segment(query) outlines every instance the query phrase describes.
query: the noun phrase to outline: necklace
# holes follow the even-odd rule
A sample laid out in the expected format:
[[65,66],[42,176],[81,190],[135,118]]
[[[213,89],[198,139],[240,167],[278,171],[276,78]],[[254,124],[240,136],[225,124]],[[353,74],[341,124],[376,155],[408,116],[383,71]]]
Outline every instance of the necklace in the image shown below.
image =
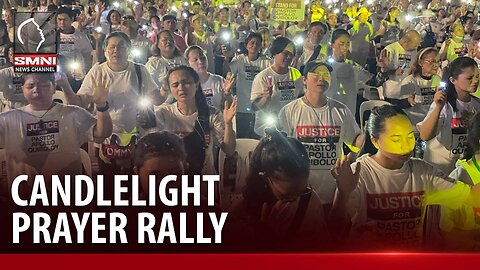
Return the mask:
[[[36,115],[33,113],[25,111],[24,112],[30,115],[40,119],[40,120],[49,112],[50,112],[51,109],[55,107],[55,104],[51,104],[53,105],[48,109],[40,116]],[[29,108],[31,109],[30,105]]]

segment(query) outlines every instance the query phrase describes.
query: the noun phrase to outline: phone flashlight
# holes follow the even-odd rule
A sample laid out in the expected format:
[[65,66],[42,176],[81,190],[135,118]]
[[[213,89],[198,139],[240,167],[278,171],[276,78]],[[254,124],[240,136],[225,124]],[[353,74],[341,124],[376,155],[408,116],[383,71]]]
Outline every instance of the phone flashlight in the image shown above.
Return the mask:
[[152,104],[151,100],[149,98],[145,97],[141,97],[139,100],[138,105],[140,109],[145,109],[149,108]]
[[275,115],[271,114],[267,114],[264,119],[265,121],[266,126],[269,127],[274,127],[276,126],[277,118],[276,119]]
[[444,94],[446,92],[446,88],[447,84],[446,82],[440,82],[439,86],[441,87],[441,90]]

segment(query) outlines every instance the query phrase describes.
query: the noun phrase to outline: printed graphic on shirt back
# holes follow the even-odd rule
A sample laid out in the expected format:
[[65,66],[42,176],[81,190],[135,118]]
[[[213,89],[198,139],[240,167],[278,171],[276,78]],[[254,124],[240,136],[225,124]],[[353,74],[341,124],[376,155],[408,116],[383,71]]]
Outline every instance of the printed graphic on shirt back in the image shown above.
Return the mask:
[[399,54],[398,61],[399,59],[399,68],[405,69],[409,67],[410,67],[411,57],[411,55],[409,54]]
[[422,104],[422,105],[426,106],[430,106],[433,102],[436,89],[435,87],[428,87],[426,88],[421,88]]
[[58,151],[59,145],[59,120],[47,121],[40,121],[36,123],[30,123],[26,124],[27,146],[27,150],[29,153]]
[[383,243],[387,246],[420,247],[422,243],[422,219],[424,191],[418,192],[385,193],[381,194],[366,194],[367,204],[367,220],[375,222],[375,230],[379,243]]
[[329,170],[335,163],[337,159],[337,149],[340,138],[341,126],[297,126],[296,135],[298,140],[302,142],[307,150],[310,161],[311,169],[316,170]]
[[467,136],[468,120],[462,117],[458,118],[453,116],[451,124],[452,134],[452,143],[450,153],[450,158],[454,158],[458,159],[464,155],[467,145]]
[[75,53],[75,44],[74,40],[73,35],[66,36],[62,35],[61,38],[59,46],[59,53],[60,55],[69,56],[73,56]]
[[245,68],[246,80],[253,81],[255,76],[260,72],[260,67],[254,66],[245,66]]
[[208,106],[210,106],[214,107],[213,96],[213,89],[209,88],[205,89],[203,89],[203,92],[206,98]]

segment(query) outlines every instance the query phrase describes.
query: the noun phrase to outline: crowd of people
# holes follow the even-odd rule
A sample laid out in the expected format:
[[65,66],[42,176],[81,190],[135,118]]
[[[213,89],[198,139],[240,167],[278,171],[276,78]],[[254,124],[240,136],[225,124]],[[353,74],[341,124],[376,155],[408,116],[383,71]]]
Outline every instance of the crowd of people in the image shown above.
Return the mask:
[[[218,188],[218,208],[230,212],[225,238],[232,246],[268,250],[394,250],[480,251],[480,92],[479,88],[480,26],[476,1],[435,0],[347,1],[304,1],[305,13],[299,21],[277,21],[273,1],[194,1],[160,0],[116,1],[30,0],[25,8],[14,1],[4,1],[3,20],[0,24],[0,88],[2,107],[0,118],[0,147],[5,150],[7,175],[0,190],[8,190],[9,181],[19,174],[65,175],[82,173],[80,150],[87,142],[94,143],[98,172],[108,180],[117,174],[165,175],[172,174],[223,174]],[[19,74],[13,70],[14,13],[22,11],[55,11],[57,21],[59,66],[56,74]],[[244,182],[232,185],[222,165],[233,164],[233,174],[239,176],[238,143],[246,139],[258,140],[249,153]],[[222,205],[222,191],[230,184],[242,198],[235,204]],[[62,93],[64,105],[54,101],[54,93]],[[106,192],[113,193],[113,181],[107,182]]]

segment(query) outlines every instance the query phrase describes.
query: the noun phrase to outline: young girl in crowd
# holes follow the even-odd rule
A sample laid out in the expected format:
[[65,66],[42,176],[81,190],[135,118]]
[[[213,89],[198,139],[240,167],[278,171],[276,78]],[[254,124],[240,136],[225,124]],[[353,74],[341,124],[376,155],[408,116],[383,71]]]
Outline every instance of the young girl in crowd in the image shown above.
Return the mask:
[[275,121],[281,108],[304,93],[304,87],[301,78],[301,74],[297,69],[290,67],[295,55],[295,46],[293,42],[287,38],[283,37],[277,37],[273,42],[271,48],[271,52],[274,58],[273,64],[256,75],[253,81],[251,97],[250,99],[255,107],[256,111],[255,122],[255,133],[262,136],[265,128],[272,124],[271,120]]
[[431,105],[428,113],[424,120],[417,125],[422,140],[427,141],[427,147],[424,156],[425,161],[429,162],[446,173],[450,173],[455,167],[456,161],[464,155],[467,135],[466,130],[469,122],[480,110],[480,101],[471,95],[476,92],[479,84],[479,70],[476,63],[473,59],[466,57],[461,57],[454,60],[447,67],[444,72],[442,81],[446,83],[446,87],[445,91],[438,89],[433,98],[435,100]]
[[157,119],[156,129],[162,131],[168,131],[176,133],[182,137],[187,150],[188,174],[216,174],[213,164],[214,164],[213,144],[217,143],[227,156],[232,156],[235,150],[236,136],[233,129],[232,120],[236,110],[236,100],[235,98],[230,106],[225,106],[222,120],[222,114],[217,110],[208,106],[200,84],[200,77],[192,68],[185,66],[179,66],[170,70],[167,75],[166,86],[176,100],[174,104],[163,104],[155,108],[155,112]]
[[286,250],[302,251],[309,250],[318,250],[328,246],[330,238],[326,224],[321,201],[315,191],[311,189],[308,181],[310,168],[310,163],[306,149],[298,140],[285,136],[274,129],[266,129],[266,135],[259,143],[252,154],[243,199],[234,211],[231,222],[235,224],[234,228],[236,247],[248,247],[249,252],[254,247],[261,251]]
[[208,60],[206,55],[201,47],[194,45],[188,48],[185,52],[185,58],[187,59],[189,66],[193,68],[198,75],[200,79],[201,88],[206,98],[208,106],[211,106],[219,110],[223,108],[225,100],[231,101],[232,99],[231,93],[234,83],[234,77],[230,72],[225,79],[218,75],[210,73],[208,70]]
[[169,70],[177,66],[187,64],[185,59],[179,50],[175,45],[174,38],[171,32],[167,30],[162,30],[157,35],[155,47],[153,47],[155,56],[150,57],[148,61],[145,66],[158,86],[161,87],[167,74]]
[[351,167],[349,158],[339,159],[332,171],[337,183],[337,192],[333,207],[330,213],[332,228],[337,228],[342,231],[350,220],[351,224],[349,241],[352,245],[366,249],[384,251],[391,248],[398,250],[417,250],[422,248],[424,242],[429,236],[424,230],[426,205],[441,205],[453,209],[457,208],[467,201],[471,202],[480,189],[478,185],[472,188],[464,183],[450,178],[444,173],[422,160],[409,158],[415,145],[414,128],[406,115],[400,108],[390,105],[384,105],[373,110],[368,122],[368,133],[366,139],[366,144],[372,144],[378,151],[360,157]]
[[[465,204],[460,208],[453,211],[447,208],[443,208],[441,218],[442,221],[441,226],[445,236],[447,249],[459,251],[480,251],[480,207],[475,207],[471,205]],[[468,145],[466,159],[462,160],[458,160],[456,169],[450,175],[451,178],[459,180],[469,185],[475,185],[480,183],[480,114],[477,114],[472,120],[468,128]]]
[[258,33],[252,32],[247,37],[245,41],[247,53],[234,57],[230,64],[230,69],[236,80],[236,95],[238,99],[238,104],[236,117],[237,129],[237,138],[250,138],[255,137],[254,128],[255,115],[251,107],[250,96],[251,98],[252,84],[255,76],[270,65],[270,60],[265,57],[261,52],[262,46],[262,36]]

